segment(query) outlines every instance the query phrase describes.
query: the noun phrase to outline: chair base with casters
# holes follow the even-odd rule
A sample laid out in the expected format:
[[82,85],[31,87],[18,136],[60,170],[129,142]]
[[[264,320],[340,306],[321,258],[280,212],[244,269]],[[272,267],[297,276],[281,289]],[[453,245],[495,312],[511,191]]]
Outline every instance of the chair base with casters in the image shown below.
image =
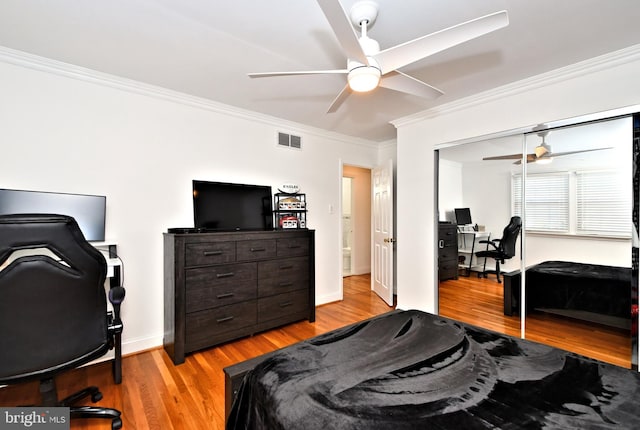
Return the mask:
[[[91,386],[87,387],[59,400],[55,380],[52,376],[39,381],[39,390],[41,397],[41,403],[33,406],[69,407],[70,418],[94,418],[111,419],[111,430],[117,430],[122,428],[123,424],[120,411],[113,408],[98,406],[80,406],[76,404],[86,398],[90,397],[93,403],[102,400],[103,396],[98,386]],[[112,371],[115,384],[121,384],[121,343],[122,323],[119,317],[120,304],[124,298],[124,287],[113,287],[109,293],[109,299],[114,307],[117,317],[114,318],[112,311],[108,313],[108,332],[115,340],[109,344],[109,349],[115,348],[116,352],[115,357],[112,361]]]
[[[497,279],[497,283],[502,283],[500,276],[501,274],[500,264],[502,262],[500,260],[496,260],[496,266],[495,270],[482,270],[484,271],[478,273],[478,278],[483,277],[483,278],[487,278],[489,274],[495,274]],[[478,255],[479,253],[475,255],[479,256],[477,257],[483,257],[482,255]],[[503,264],[505,262],[503,261],[502,261]],[[486,256],[489,257],[491,256]]]
[[42,398],[42,404],[37,406],[65,407],[69,407],[71,418],[103,418],[112,420],[111,425],[113,430],[122,429],[121,411],[112,408],[92,406],[73,406],[78,402],[85,398],[90,397],[92,402],[99,402],[102,398],[102,394],[97,386],[92,386],[87,387],[61,400],[58,400],[56,385],[53,378],[40,380],[40,391]]

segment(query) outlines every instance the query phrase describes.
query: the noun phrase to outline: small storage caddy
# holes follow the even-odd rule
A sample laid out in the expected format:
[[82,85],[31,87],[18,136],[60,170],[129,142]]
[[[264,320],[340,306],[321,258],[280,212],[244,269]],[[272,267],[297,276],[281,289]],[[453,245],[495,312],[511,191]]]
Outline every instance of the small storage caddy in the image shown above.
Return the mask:
[[275,228],[280,229],[300,229],[307,228],[307,222],[306,217],[307,211],[306,194],[300,193],[276,193],[274,197],[274,216]]

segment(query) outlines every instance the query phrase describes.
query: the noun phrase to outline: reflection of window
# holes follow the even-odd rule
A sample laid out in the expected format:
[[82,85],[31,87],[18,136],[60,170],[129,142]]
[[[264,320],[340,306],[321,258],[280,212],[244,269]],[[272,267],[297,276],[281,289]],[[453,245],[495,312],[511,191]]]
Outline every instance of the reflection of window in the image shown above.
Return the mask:
[[[525,226],[527,230],[561,233],[569,233],[569,174],[563,174],[544,174],[528,175],[526,182],[526,207]],[[522,216],[522,177],[518,175],[513,177],[512,185],[513,207],[515,215]]]
[[[536,174],[528,175],[526,181],[526,205],[525,228],[529,231],[553,233],[589,235],[603,235],[629,237],[631,221],[631,195],[628,189],[627,182],[619,172],[611,171],[594,171],[590,172],[572,172]],[[512,207],[514,215],[522,216],[522,175],[513,175],[512,180]]]
[[608,234],[624,236],[630,236],[631,218],[631,194],[620,174],[608,171],[602,172],[580,172],[576,174],[576,189],[577,219],[576,232],[580,234]]

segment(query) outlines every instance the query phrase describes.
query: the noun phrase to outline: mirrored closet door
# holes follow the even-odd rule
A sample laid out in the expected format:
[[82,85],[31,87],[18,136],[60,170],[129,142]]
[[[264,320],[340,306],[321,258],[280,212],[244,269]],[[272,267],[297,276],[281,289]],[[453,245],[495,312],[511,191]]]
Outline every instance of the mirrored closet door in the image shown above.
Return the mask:
[[[635,122],[636,137],[634,150],[634,119],[631,114],[613,118],[539,125],[512,134],[481,139],[472,142],[438,148],[439,268],[451,260],[453,251],[442,250],[444,245],[453,241],[446,231],[455,231],[457,272],[439,269],[439,311],[441,315],[566,349],[626,367],[637,366],[637,357],[631,355],[637,348],[637,331],[631,315],[637,307],[637,264],[633,264],[635,221],[637,222],[637,172],[633,165],[638,153],[638,126]],[[515,242],[508,238],[512,232],[518,233]],[[518,232],[517,220],[523,221]]]
[[[499,242],[512,218],[511,195],[511,177],[523,174],[521,159],[524,135],[512,135],[444,148],[438,151],[439,162],[438,166],[439,256],[439,311],[442,315],[511,335],[521,336],[521,322],[517,312],[505,312],[503,294],[505,274],[519,270],[522,264],[521,241],[519,235],[515,235],[509,255],[503,255],[504,261],[496,265],[496,260],[486,255],[497,255]],[[443,271],[443,265],[449,264],[453,255],[455,271]],[[510,158],[495,160],[489,158],[506,156]]]

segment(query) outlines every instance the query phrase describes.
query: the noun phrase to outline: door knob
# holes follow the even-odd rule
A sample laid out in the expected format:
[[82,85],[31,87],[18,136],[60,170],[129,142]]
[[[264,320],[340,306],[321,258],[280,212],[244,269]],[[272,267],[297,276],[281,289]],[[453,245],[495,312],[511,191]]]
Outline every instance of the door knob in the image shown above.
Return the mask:
[[395,241],[395,239],[393,238],[385,238],[383,241],[386,243],[394,243]]

